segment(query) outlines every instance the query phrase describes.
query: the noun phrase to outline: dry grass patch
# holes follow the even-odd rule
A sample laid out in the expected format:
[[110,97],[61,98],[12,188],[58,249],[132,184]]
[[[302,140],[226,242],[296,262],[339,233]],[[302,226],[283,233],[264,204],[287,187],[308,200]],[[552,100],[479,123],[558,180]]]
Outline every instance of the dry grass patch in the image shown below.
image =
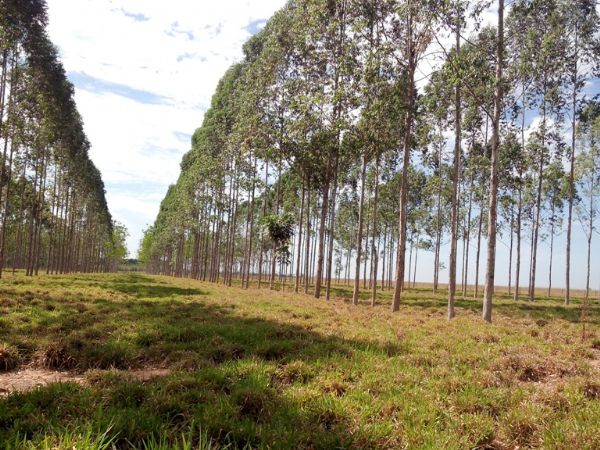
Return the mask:
[[72,350],[66,342],[60,341],[56,342],[52,342],[48,344],[39,352],[38,361],[39,366],[47,369],[63,371],[64,370],[70,370],[75,369],[78,365],[77,359],[72,354]]
[[580,375],[582,371],[574,362],[559,358],[554,355],[544,354],[532,348],[513,348],[502,351],[503,355],[493,364],[492,371],[501,382],[510,385],[515,381],[522,382],[533,382],[537,383],[546,381],[550,378],[562,378],[570,376]]
[[14,348],[3,343],[0,343],[0,372],[7,372],[15,369],[19,365],[20,361],[20,356],[18,351]]

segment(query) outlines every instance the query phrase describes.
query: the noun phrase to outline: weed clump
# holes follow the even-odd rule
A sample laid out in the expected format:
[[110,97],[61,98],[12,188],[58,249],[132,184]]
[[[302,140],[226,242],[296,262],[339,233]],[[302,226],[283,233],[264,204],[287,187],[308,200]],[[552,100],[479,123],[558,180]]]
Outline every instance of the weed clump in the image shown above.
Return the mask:
[[583,393],[586,398],[590,400],[600,400],[600,383],[589,381],[588,380],[583,387]]
[[20,361],[20,357],[18,351],[12,347],[5,344],[0,344],[0,372],[7,372],[15,369],[18,365]]
[[530,417],[514,417],[510,420],[508,429],[511,440],[519,445],[517,446],[531,447],[535,445],[536,443],[539,425]]
[[238,405],[240,417],[250,419],[256,421],[261,421],[267,419],[270,413],[271,397],[268,391],[258,391],[249,389],[245,389],[236,393],[235,398],[236,404]]
[[275,371],[272,378],[275,383],[286,386],[292,385],[297,382],[304,384],[310,381],[314,376],[313,370],[309,365],[302,361],[295,361],[279,366]]
[[56,342],[52,342],[46,345],[41,351],[39,362],[42,367],[53,370],[71,370],[77,367],[77,361],[75,357],[73,357],[71,349],[66,343],[60,341]]
[[516,350],[510,352],[504,357],[499,359],[494,368],[496,376],[504,383],[510,385],[515,380],[522,382],[544,382],[551,376],[560,378],[577,373],[577,368],[563,361],[558,361],[543,355],[524,350]]

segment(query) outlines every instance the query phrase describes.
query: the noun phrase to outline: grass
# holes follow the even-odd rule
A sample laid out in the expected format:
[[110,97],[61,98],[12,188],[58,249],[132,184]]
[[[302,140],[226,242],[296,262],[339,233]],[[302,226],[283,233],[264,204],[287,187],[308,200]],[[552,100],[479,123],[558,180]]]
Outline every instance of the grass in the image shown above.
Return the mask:
[[[600,448],[600,373],[594,365],[600,346],[598,331],[600,308],[595,303],[590,310],[589,338],[582,341],[578,302],[565,308],[560,297],[517,303],[502,295],[495,300],[495,323],[489,326],[480,320],[480,301],[458,300],[456,321],[448,322],[445,317],[445,293],[434,296],[426,289],[408,290],[399,314],[389,313],[390,292],[383,292],[378,307],[370,307],[366,298],[358,308],[349,304],[350,291],[339,285],[331,302],[288,292],[223,287],[201,282],[135,274],[111,274],[43,277],[34,280],[19,276],[0,281],[0,372],[31,364],[85,374],[87,384],[60,383],[0,399],[0,448],[203,448],[524,448]],[[170,375],[144,382],[130,376],[127,369],[170,368]]]

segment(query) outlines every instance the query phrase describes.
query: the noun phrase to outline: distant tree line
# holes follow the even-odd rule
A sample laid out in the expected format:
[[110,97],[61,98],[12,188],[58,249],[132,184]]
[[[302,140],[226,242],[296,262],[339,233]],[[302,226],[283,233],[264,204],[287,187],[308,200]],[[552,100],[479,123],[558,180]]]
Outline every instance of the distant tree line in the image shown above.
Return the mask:
[[[439,290],[441,269],[449,268],[448,317],[453,318],[455,296],[467,297],[467,286],[474,284],[474,297],[483,296],[483,318],[491,322],[498,236],[503,234],[510,243],[509,291],[516,298],[534,299],[540,241],[550,243],[548,290],[553,286],[554,238],[566,228],[565,303],[570,301],[572,227],[579,220],[588,238],[587,293],[589,286],[591,240],[596,228],[600,190],[600,105],[586,94],[597,74],[600,55],[599,26],[595,0],[515,0],[505,9],[504,1],[451,0],[290,0],[244,47],[244,60],[230,68],[219,84],[201,127],[193,134],[191,150],[184,156],[178,182],[169,188],[154,224],[144,233],[139,256],[152,272],[228,284],[239,278],[242,285],[273,285],[280,279],[293,279],[294,289],[330,298],[333,278],[353,282],[353,303],[357,303],[360,289],[370,289],[373,305],[379,289],[394,289],[392,310],[399,309],[403,290],[415,281],[419,252],[426,250],[434,253],[433,290]],[[294,218],[284,257],[268,225],[285,217]],[[482,24],[482,16],[494,4],[496,26]],[[449,260],[442,261],[440,248],[449,243]],[[483,286],[479,286],[481,258],[486,266]],[[432,71],[428,62],[441,57],[443,61]],[[471,264],[476,266],[476,279],[468,279]],[[526,258],[522,247],[532,248]]]
[[88,272],[105,271],[113,268],[123,248],[123,226],[114,227],[106,202],[104,185],[100,173],[88,156],[90,145],[83,130],[82,120],[76,108],[73,86],[67,79],[56,49],[47,36],[46,27],[48,21],[45,0],[0,0],[0,183],[0,276],[5,269],[24,269],[27,275],[37,275],[41,269],[47,273]]

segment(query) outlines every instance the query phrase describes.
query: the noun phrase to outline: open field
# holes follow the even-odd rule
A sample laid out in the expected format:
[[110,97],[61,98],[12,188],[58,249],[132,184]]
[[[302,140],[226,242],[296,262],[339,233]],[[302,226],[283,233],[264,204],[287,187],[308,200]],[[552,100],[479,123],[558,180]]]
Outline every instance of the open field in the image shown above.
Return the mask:
[[288,292],[223,287],[200,282],[135,274],[42,277],[38,279],[6,278],[0,284],[0,381],[18,377],[19,370],[56,375],[60,382],[29,391],[6,393],[0,399],[0,446],[7,448],[102,448],[113,444],[119,448],[189,448],[190,443],[201,448],[382,448],[600,448],[600,307],[594,303],[589,313],[588,337],[583,341],[578,302],[565,309],[560,298],[517,303],[501,296],[496,299],[494,323],[489,325],[480,320],[480,301],[458,300],[457,320],[446,321],[445,294],[433,297],[429,290],[409,290],[399,314],[389,313],[389,292],[383,292],[381,306],[353,306],[346,301],[351,292],[339,286],[331,302]]

